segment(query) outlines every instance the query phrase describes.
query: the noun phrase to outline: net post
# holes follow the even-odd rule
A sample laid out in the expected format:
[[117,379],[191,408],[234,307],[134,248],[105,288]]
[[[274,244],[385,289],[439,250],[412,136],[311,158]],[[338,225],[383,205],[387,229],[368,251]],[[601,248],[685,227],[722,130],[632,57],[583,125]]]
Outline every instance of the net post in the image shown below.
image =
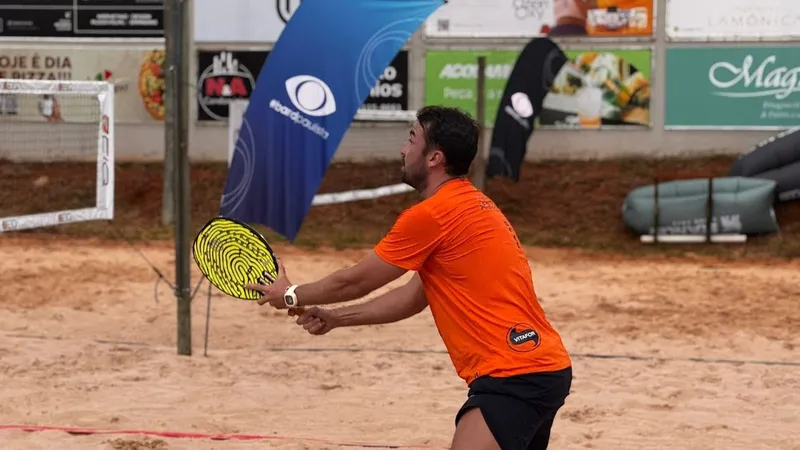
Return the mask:
[[481,55],[477,59],[477,80],[476,93],[477,97],[476,102],[476,120],[479,126],[478,143],[478,152],[473,167],[472,182],[474,186],[482,191],[485,189],[486,179],[486,168],[488,153],[485,148],[485,106],[485,79],[486,57]]
[[706,243],[711,243],[712,230],[713,204],[713,177],[708,177],[707,181],[708,183],[708,190],[706,206],[706,224],[705,237]]
[[660,216],[659,193],[659,178],[655,176],[654,181],[654,196],[653,227],[653,242],[658,243],[659,226]]
[[163,166],[161,222],[163,226],[174,225],[176,210],[174,201],[175,197],[175,170],[174,165],[176,148],[174,148],[174,137],[177,132],[174,110],[175,98],[174,92],[171,87],[174,83],[174,78],[177,74],[175,60],[171,55],[177,47],[179,30],[175,30],[175,16],[177,12],[173,0],[163,0],[164,5],[164,47],[166,54],[164,71],[166,88],[164,98],[165,107],[164,126],[165,134]]
[[166,9],[171,12],[170,37],[170,45],[166,54],[169,68],[172,73],[171,82],[168,86],[168,96],[172,102],[167,103],[167,116],[172,115],[172,131],[171,140],[174,172],[172,170],[174,201],[175,262],[177,309],[177,354],[189,356],[192,354],[191,334],[191,312],[190,251],[191,245],[190,232],[190,190],[188,148],[189,122],[189,98],[186,87],[190,85],[190,61],[191,38],[190,31],[191,17],[190,2],[183,0],[166,0]]

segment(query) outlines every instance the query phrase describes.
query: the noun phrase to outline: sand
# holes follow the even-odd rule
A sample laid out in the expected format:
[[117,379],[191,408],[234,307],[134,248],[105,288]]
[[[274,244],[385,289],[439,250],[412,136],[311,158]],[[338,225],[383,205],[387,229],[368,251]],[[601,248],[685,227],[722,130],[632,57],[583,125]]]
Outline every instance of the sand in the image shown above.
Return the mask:
[[[44,241],[6,236],[0,239],[0,423],[116,430],[134,430],[271,435],[272,440],[248,441],[173,438],[137,435],[72,435],[61,431],[31,432],[0,429],[1,449],[313,449],[368,448],[340,445],[350,442],[447,449],[454,428],[453,417],[465,398],[466,386],[455,374],[427,310],[407,321],[383,326],[336,330],[326,336],[309,336],[282,312],[213,294],[208,357],[202,356],[207,289],[205,284],[193,304],[193,357],[176,355],[176,307],[169,288],[162,282],[154,299],[155,274],[136,251],[127,246],[61,239]],[[723,263],[694,257],[680,261],[587,256],[574,252],[530,249],[531,264],[544,307],[574,356],[574,388],[554,427],[551,449],[800,449],[800,367],[763,362],[800,362],[800,263]],[[291,248],[278,248],[293,282],[310,281],[358,260],[362,252],[302,251]],[[169,244],[136,244],[141,251],[172,280],[173,253]],[[632,355],[641,359],[602,358],[595,355]],[[727,359],[763,361],[759,363],[714,362]]]

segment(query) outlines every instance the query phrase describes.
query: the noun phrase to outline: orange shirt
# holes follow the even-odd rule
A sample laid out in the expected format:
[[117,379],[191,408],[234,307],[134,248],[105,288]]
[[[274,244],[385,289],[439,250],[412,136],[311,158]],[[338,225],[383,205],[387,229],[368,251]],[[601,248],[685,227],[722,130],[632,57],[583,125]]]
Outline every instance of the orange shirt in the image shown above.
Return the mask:
[[559,335],[547,319],[537,299],[527,258],[512,227],[494,203],[467,180],[458,179],[445,182],[434,195],[403,212],[391,230],[375,248],[376,253],[388,263],[419,273],[434,320],[457,372],[469,384],[477,377],[485,375],[503,377],[529,373],[559,370],[571,365],[570,359]]

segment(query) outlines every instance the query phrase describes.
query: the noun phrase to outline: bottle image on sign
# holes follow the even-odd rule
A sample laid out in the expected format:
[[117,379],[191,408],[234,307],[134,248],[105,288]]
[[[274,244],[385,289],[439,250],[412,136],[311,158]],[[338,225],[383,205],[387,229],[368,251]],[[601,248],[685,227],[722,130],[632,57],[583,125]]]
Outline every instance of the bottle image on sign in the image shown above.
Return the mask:
[[588,86],[578,93],[578,116],[580,124],[584,128],[599,128],[601,124],[601,118],[603,103],[603,91],[599,88],[592,86]]
[[228,115],[228,106],[231,101],[239,99],[248,99],[255,86],[255,77],[249,68],[239,62],[232,52],[223,51],[213,56],[211,64],[204,69],[199,76],[198,103],[203,112],[215,120],[225,120]]

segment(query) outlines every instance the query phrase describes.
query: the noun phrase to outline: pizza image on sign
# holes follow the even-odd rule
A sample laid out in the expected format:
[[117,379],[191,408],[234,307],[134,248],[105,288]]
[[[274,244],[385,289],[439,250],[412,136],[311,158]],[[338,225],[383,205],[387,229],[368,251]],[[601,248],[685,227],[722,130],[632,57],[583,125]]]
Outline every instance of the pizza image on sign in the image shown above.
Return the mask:
[[164,121],[165,111],[164,99],[165,85],[165,81],[163,67],[165,60],[165,50],[152,50],[147,53],[140,67],[138,79],[139,92],[145,107],[150,116],[154,119],[160,121]]

